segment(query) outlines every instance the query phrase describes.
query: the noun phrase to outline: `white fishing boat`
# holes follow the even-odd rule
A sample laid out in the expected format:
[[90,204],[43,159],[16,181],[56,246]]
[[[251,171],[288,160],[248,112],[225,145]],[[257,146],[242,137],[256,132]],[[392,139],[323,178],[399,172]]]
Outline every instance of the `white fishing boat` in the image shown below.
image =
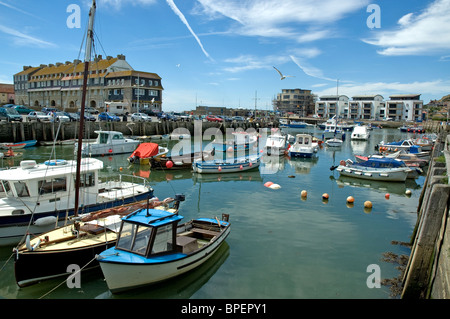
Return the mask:
[[343,143],[342,139],[336,138],[331,138],[333,139],[329,139],[325,141],[325,144],[330,147],[341,147]]
[[317,153],[318,149],[318,144],[314,145],[313,142],[313,138],[311,135],[307,134],[297,134],[295,140],[294,144],[289,148],[289,156],[292,157],[303,157],[308,158],[312,157]]
[[[0,194],[0,245],[12,245],[18,243],[27,232],[37,234],[53,229],[59,222],[63,222],[66,216],[74,215],[75,203],[75,172],[77,168],[76,160],[51,160],[38,164],[33,160],[20,161],[20,166],[5,170],[0,170],[1,189]],[[103,162],[93,158],[83,158],[80,163],[81,185],[79,195],[80,199],[79,206],[86,212],[93,211],[144,198],[153,191],[145,179],[128,176],[139,183],[123,180],[119,177],[119,181],[109,182],[100,182],[99,172],[103,167]]]
[[369,140],[370,136],[370,131],[366,125],[357,125],[359,126],[355,126],[352,132],[351,136],[351,140],[362,140],[366,141]]
[[287,143],[288,136],[280,131],[279,129],[275,128],[272,131],[271,135],[268,136],[264,147],[264,153],[268,155],[279,156],[283,156],[285,153],[287,149],[288,141]]
[[[86,143],[82,144],[81,152],[82,156],[98,156],[119,154],[128,153],[132,153],[136,148],[139,145],[140,141],[124,137],[123,133],[116,131],[95,131],[98,135],[94,142]],[[78,141],[75,145],[75,155],[78,148]]]
[[213,255],[225,240],[230,232],[230,225],[227,214],[220,220],[216,218],[203,218],[195,219],[178,226],[179,221],[184,218],[180,215],[153,209],[141,209],[122,219],[121,231],[115,247],[106,250],[98,255],[97,259],[99,263],[108,287],[111,292],[115,293],[163,281],[185,273],[201,265]]
[[345,135],[342,128],[338,126],[338,123],[335,117],[334,117],[326,121],[324,131],[322,135],[322,139],[325,140],[333,138],[343,139]]
[[366,161],[361,163],[355,163],[350,160],[344,161],[340,161],[340,165],[329,169],[333,170],[336,169],[343,176],[349,176],[362,179],[396,182],[405,182],[412,170],[406,166],[404,162],[395,159],[387,158],[378,159],[370,158]]
[[208,161],[195,161],[192,165],[194,172],[199,173],[225,173],[238,172],[245,171],[258,168],[260,164],[260,157],[257,155],[250,155],[241,157],[226,159],[215,159]]

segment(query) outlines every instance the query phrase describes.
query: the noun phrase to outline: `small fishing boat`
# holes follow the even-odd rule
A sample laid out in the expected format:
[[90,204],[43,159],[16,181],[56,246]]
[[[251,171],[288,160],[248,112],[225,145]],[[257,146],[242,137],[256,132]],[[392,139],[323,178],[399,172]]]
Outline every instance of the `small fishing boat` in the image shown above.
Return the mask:
[[393,158],[401,160],[408,166],[410,166],[417,167],[415,166],[423,167],[427,165],[428,165],[428,160],[423,159],[418,157],[417,155],[409,153],[403,150],[393,153],[382,155],[376,154],[368,156],[355,155],[356,160],[357,162],[361,162],[365,161],[370,157],[378,158],[381,157]]
[[359,126],[355,126],[351,135],[351,140],[363,140],[367,141],[370,137],[370,131],[369,131],[367,126],[363,125],[357,125]]
[[328,120],[325,125],[325,129],[322,135],[322,139],[325,140],[332,138],[338,138],[342,140],[344,138],[345,134],[342,129],[343,128],[338,127],[337,121],[333,118]]
[[[34,237],[27,235],[25,242],[14,249],[15,261],[15,278],[19,287],[29,286],[48,279],[69,275],[68,266],[75,263],[85,271],[100,266],[94,257],[98,254],[115,245],[120,228],[121,218],[139,209],[150,208],[174,214],[178,212],[179,204],[184,199],[184,195],[178,195],[174,198],[170,198],[160,201],[155,197],[149,199],[81,215],[74,219],[74,223],[63,226]],[[169,206],[170,202],[174,205]]]
[[150,158],[149,164],[152,169],[161,170],[191,169],[193,162],[198,160],[205,161],[209,161],[214,159],[215,151],[214,148],[212,151],[208,151],[196,152],[188,154],[175,155],[171,156],[165,156]]
[[213,255],[225,240],[230,232],[230,224],[228,220],[228,215],[223,215],[221,221],[217,218],[200,218],[178,225],[183,216],[155,209],[141,209],[123,218],[116,246],[108,249],[98,255],[97,258],[109,289],[112,293],[116,293],[131,289],[156,283],[181,275],[201,265]]
[[331,138],[333,139],[329,139],[325,141],[325,144],[329,147],[341,147],[343,143],[342,139],[336,138]]
[[254,147],[258,140],[258,136],[256,134],[244,132],[243,130],[238,132],[233,132],[232,134],[233,138],[229,140],[217,139],[211,142],[213,148],[214,148],[218,151],[224,152],[231,151],[236,151],[249,150]]
[[307,134],[297,134],[295,140],[294,144],[289,148],[289,156],[292,157],[301,157],[310,158],[314,156],[317,152],[318,150],[318,146],[313,144],[313,138],[311,135]]
[[287,149],[288,141],[287,143],[288,136],[280,131],[278,128],[272,128],[272,134],[267,137],[265,146],[264,147],[264,153],[268,155],[274,155],[283,156],[285,153]]
[[132,153],[127,159],[130,163],[135,164],[145,165],[149,165],[151,159],[160,158],[166,155],[170,150],[166,147],[160,146],[159,144],[150,142],[145,143],[141,143]]
[[420,133],[418,134],[425,133],[425,129],[421,126],[413,125],[406,126],[408,125],[403,125],[398,129],[402,132],[415,133]]
[[26,141],[14,143],[0,143],[0,148],[3,149],[20,149],[34,146],[37,144],[37,140],[28,140]]
[[[371,155],[367,157],[358,155],[355,155],[356,163],[364,163],[370,159],[371,160],[375,162],[376,161],[386,159],[395,159],[404,163],[406,163],[404,164],[412,170],[408,174],[407,178],[416,178],[423,173],[423,171],[418,163],[408,162],[408,163],[399,158],[398,153],[400,152],[396,152],[394,156],[389,156],[394,154],[391,154],[384,156],[386,155],[376,155],[378,154]],[[395,166],[397,162],[394,162],[393,166]]]
[[258,168],[260,164],[260,157],[256,155],[249,155],[251,156],[246,156],[228,159],[216,159],[209,161],[195,161],[192,165],[194,172],[199,173],[225,173],[245,171]]
[[[377,146],[376,144],[376,149],[381,150],[393,151],[395,152],[399,150],[403,150],[410,151],[410,148],[418,145],[411,139],[405,139],[403,140],[397,141],[386,143],[388,142],[381,141]],[[422,148],[421,151],[423,151]]]
[[390,158],[374,159],[370,157],[367,161],[360,163],[355,163],[349,159],[346,161],[340,161],[340,166],[332,166],[330,170],[336,169],[341,175],[364,179],[382,181],[399,182],[403,182],[408,178],[408,174],[413,171],[402,161]]
[[[138,140],[127,138],[125,138],[121,132],[115,131],[95,131],[98,135],[94,142],[84,143],[82,144],[81,155],[84,156],[98,156],[119,154],[128,153],[132,153],[140,143]],[[78,143],[77,141],[74,150],[75,154],[77,153]]]

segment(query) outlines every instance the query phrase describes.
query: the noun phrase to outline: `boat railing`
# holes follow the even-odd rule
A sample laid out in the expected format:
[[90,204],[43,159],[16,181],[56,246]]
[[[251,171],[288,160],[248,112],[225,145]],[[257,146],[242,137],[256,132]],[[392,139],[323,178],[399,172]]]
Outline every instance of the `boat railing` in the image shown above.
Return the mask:
[[[143,186],[148,188],[150,185],[149,181],[144,177],[128,174],[119,174],[113,177],[115,182],[122,183],[126,182],[130,183],[130,184],[129,188],[133,188],[136,187],[136,183],[137,185],[138,183],[139,187]],[[112,182],[112,180],[108,179],[103,182]]]

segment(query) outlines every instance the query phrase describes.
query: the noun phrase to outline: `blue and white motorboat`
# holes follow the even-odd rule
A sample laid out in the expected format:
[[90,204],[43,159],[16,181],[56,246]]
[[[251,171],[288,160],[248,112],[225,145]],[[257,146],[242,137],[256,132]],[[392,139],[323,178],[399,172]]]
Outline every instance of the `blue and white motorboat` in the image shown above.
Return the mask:
[[194,172],[199,173],[228,173],[245,171],[258,168],[260,164],[260,157],[257,155],[251,155],[247,156],[225,159],[216,159],[205,161],[194,161],[192,165]]
[[345,134],[342,128],[338,126],[337,120],[334,118],[327,120],[324,131],[322,135],[322,139],[325,140],[329,139],[336,138],[343,140],[345,138]]
[[364,179],[381,181],[404,182],[412,171],[403,161],[390,158],[369,158],[368,160],[360,163],[355,163],[349,159],[346,161],[340,161],[340,165],[329,169],[336,169],[341,175]]
[[297,134],[295,140],[295,141],[289,149],[289,156],[292,157],[299,157],[310,158],[314,156],[317,152],[318,150],[318,145],[314,143],[313,142],[313,138],[311,135],[307,134]]
[[329,147],[341,147],[343,143],[342,139],[336,138],[331,138],[333,139],[329,139],[325,141],[325,144]]
[[223,215],[221,221],[217,218],[203,218],[195,219],[183,224],[178,225],[184,216],[154,209],[140,209],[122,219],[122,223],[116,246],[106,250],[98,255],[97,258],[109,289],[111,292],[115,293],[163,281],[185,273],[201,265],[213,255],[225,240],[230,232],[230,224],[228,220],[228,215]]

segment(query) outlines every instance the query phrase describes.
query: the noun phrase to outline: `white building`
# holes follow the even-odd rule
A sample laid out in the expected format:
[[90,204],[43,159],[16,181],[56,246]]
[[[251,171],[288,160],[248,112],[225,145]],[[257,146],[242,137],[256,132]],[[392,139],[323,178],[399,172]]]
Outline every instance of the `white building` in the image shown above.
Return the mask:
[[347,118],[352,119],[380,119],[384,117],[385,108],[385,104],[383,96],[376,94],[378,95],[357,95],[352,97],[352,101],[349,102],[349,107],[348,111]]
[[391,95],[390,100],[386,101],[385,110],[385,116],[391,118],[395,121],[416,121],[422,119],[423,106],[423,102],[420,98],[420,94],[400,94],[396,95]]
[[349,98],[345,95],[328,95],[320,97],[319,101],[316,101],[315,106],[315,114],[323,118],[331,118],[336,115],[342,118],[347,117],[348,110],[348,106]]

